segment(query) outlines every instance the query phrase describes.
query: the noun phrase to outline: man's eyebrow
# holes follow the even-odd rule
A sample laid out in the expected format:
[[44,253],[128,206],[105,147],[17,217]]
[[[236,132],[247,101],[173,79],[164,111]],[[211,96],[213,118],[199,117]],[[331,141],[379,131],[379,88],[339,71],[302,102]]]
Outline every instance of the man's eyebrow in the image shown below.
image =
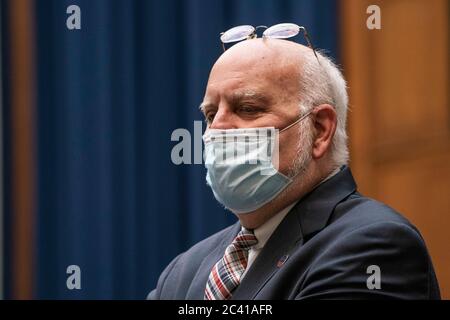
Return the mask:
[[270,98],[265,95],[261,93],[251,90],[249,91],[237,91],[232,93],[230,97],[230,101],[235,103],[244,100],[254,100],[258,102],[265,103],[269,102]]
[[[229,99],[231,103],[236,103],[243,100],[254,100],[261,103],[268,103],[270,100],[270,98],[263,94],[252,90],[247,90],[249,91],[236,91],[231,94]],[[204,113],[206,109],[211,108],[215,108],[216,106],[215,104],[208,102],[202,102],[199,106],[200,111]]]
[[215,105],[213,103],[207,102],[202,102],[199,106],[200,111],[204,113],[207,108],[213,108]]

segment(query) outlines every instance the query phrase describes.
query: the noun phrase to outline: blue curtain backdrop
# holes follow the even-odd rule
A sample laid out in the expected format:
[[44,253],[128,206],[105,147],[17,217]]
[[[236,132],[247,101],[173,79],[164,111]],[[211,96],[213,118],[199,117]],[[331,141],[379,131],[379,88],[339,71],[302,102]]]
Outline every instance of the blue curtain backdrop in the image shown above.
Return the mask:
[[[197,108],[202,99],[210,67],[222,51],[218,37],[220,32],[238,24],[269,25],[281,22],[294,22],[306,26],[316,46],[327,50],[337,59],[337,4],[333,1],[189,0],[142,1],[84,0],[35,0],[36,23],[37,111],[38,189],[35,298],[143,299],[154,286],[160,273],[171,259],[200,240],[234,222],[235,218],[217,204],[205,182],[203,165],[175,165],[170,161],[171,150],[176,143],[170,140],[174,128],[186,128],[193,134],[194,120],[203,120]],[[81,8],[81,30],[70,31],[66,27],[66,8],[73,3]],[[68,290],[66,286],[66,267],[77,264],[81,269],[81,290]]]

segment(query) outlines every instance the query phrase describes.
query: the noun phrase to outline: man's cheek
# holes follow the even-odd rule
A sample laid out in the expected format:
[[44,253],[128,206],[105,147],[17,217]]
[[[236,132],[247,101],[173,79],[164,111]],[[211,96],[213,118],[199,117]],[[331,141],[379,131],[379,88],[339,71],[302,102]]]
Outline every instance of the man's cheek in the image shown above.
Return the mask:
[[277,170],[278,168],[278,171],[285,175],[287,175],[290,169],[292,168],[296,154],[296,145],[294,145],[289,148],[287,147],[280,147],[279,154],[279,161],[278,159],[279,164]]

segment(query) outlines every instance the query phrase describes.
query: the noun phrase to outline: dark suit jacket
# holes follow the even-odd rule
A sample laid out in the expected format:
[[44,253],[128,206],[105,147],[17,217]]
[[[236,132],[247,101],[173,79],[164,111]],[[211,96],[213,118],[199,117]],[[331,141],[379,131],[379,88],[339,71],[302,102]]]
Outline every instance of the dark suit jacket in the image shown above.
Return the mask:
[[[356,191],[356,185],[348,167],[343,167],[340,172],[317,187],[298,202],[276,229],[250,268],[240,284],[233,293],[232,299],[306,299],[310,298],[331,299],[364,299],[379,298],[418,299],[440,299],[440,294],[432,263],[428,254],[425,243],[418,230],[408,221],[388,206],[363,196]],[[148,299],[203,299],[206,282],[212,267],[223,255],[225,250],[242,227],[237,223],[196,244],[187,251],[177,256],[166,268],[161,275],[156,288],[148,294]],[[378,266],[380,271],[380,289],[369,289],[367,283],[374,283],[373,272],[366,269],[372,265]]]

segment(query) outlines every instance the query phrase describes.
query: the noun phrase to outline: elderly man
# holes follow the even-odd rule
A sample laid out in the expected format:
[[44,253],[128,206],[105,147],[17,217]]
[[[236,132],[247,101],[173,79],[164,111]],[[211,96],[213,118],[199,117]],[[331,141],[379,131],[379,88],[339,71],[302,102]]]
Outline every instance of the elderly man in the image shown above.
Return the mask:
[[[207,179],[218,201],[240,218],[237,223],[207,238],[175,258],[161,274],[156,289],[150,292],[148,299],[349,299],[389,298],[412,299],[438,299],[440,295],[431,260],[419,231],[404,218],[389,207],[359,194],[350,170],[347,166],[348,158],[346,129],[347,97],[345,81],[336,66],[324,54],[316,56],[312,49],[291,41],[265,38],[244,40],[225,51],[212,68],[201,108],[208,124],[205,136]],[[261,161],[240,163],[231,161],[220,162],[217,156],[227,152],[234,145],[217,140],[222,136],[245,137],[238,145],[252,140],[256,130],[272,133],[258,142],[266,146],[272,142],[277,144],[279,155],[277,164]]]

